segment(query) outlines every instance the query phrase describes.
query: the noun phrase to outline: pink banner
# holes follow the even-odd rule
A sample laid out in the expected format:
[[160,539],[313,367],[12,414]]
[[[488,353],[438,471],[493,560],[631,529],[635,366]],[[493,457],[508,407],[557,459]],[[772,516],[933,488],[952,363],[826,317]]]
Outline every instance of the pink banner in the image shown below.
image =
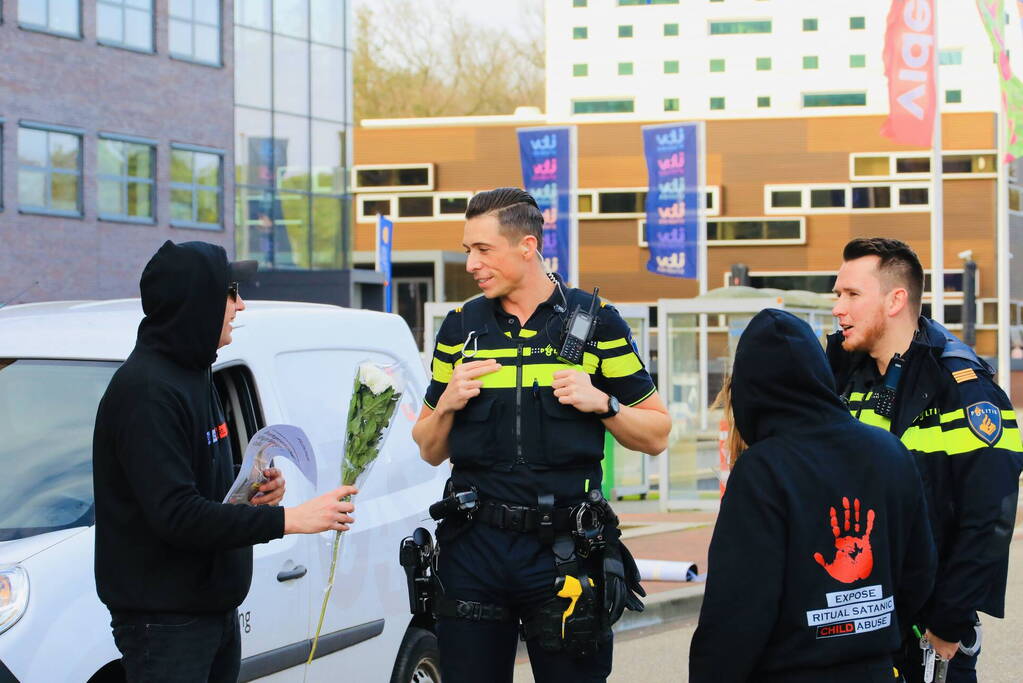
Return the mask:
[[932,143],[936,104],[934,71],[937,54],[935,34],[935,0],[893,0],[888,16],[884,52],[885,71],[889,82],[890,114],[881,131],[882,135],[904,144],[930,148]]

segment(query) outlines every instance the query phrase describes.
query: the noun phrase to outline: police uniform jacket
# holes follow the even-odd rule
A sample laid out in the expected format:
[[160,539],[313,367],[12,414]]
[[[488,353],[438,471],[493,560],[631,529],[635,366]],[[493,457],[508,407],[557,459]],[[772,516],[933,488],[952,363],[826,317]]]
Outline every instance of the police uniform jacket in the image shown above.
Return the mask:
[[708,578],[698,626],[690,648],[690,682],[781,681],[795,683],[841,680],[875,681],[879,671],[892,678],[890,654],[900,646],[903,622],[920,608],[930,592],[936,565],[921,482],[905,449],[893,435],[854,420],[837,395],[822,346],[807,324],[788,313],[770,308],[756,315],[740,339],[735,358],[731,395],[736,428],[750,447],[740,455],[729,477],[709,550]]
[[579,365],[570,366],[557,359],[563,325],[577,305],[589,310],[593,295],[564,286],[560,282],[549,299],[541,303],[525,325],[502,309],[500,301],[478,297],[448,313],[439,331],[432,360],[432,380],[425,398],[426,405],[434,409],[456,367],[465,362],[495,358],[501,366],[500,370],[480,377],[482,391],[455,414],[448,441],[453,484],[476,487],[482,497],[535,507],[538,494],[553,493],[558,504],[572,504],[584,498],[587,489],[601,486],[605,430],[599,417],[560,403],[551,388],[555,372],[572,368],[588,373],[594,386],[629,406],[642,402],[656,390],[634,347],[629,329],[615,308],[600,301],[596,302],[597,327]]
[[940,324],[921,317],[918,331],[906,355],[891,416],[885,417],[875,411],[876,392],[883,382],[874,360],[865,353],[848,353],[841,348],[842,333],[829,336],[828,354],[838,386],[855,418],[891,431],[913,453],[923,481],[940,562],[935,590],[918,620],[943,640],[971,642],[976,610],[1003,617],[1008,561],[1008,551],[1015,520],[1021,459],[1020,431],[1010,401],[992,379],[993,369]]

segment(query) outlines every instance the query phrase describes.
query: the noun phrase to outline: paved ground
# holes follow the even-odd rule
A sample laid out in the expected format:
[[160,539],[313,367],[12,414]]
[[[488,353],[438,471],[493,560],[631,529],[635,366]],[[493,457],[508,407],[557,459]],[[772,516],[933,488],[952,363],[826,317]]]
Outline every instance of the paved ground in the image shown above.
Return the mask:
[[[715,514],[706,512],[682,512],[666,514],[656,513],[656,502],[616,507],[629,534],[635,536],[626,541],[636,558],[691,561],[697,562],[700,572],[706,571],[706,557]],[[694,615],[659,626],[635,630],[616,636],[615,667],[608,683],[655,683],[664,682],[679,683],[688,680],[687,669],[689,646],[695,626]],[[980,659],[979,680],[985,683],[1020,683],[1023,679],[1023,659],[1020,652],[1023,630],[1023,526],[1018,526],[1011,553],[1009,583],[1006,604],[1007,619],[1001,620],[985,617],[984,650]],[[531,683],[533,679],[524,648],[520,648],[515,674],[515,683]],[[665,582],[644,582],[649,594],[680,588],[685,584]],[[641,530],[653,531],[682,523],[705,526],[691,526],[685,530],[643,535]],[[1023,521],[1022,507],[1016,523]]]

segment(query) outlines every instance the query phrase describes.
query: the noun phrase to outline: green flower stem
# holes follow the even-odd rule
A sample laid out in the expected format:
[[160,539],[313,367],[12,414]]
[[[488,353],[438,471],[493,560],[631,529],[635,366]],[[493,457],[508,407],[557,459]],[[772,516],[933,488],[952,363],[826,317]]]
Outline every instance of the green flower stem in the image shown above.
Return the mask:
[[[332,550],[332,560],[328,576],[328,580],[315,634],[307,663],[307,665],[311,663],[315,655],[318,642],[318,638],[321,631],[329,598],[333,587],[339,547],[341,535],[341,531],[335,531]],[[341,500],[347,502],[351,500],[351,496],[347,496]]]

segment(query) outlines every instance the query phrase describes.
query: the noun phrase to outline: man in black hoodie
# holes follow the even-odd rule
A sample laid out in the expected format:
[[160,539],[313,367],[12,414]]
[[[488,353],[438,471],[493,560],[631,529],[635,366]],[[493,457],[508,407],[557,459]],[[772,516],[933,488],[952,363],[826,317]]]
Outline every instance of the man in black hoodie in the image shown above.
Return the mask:
[[731,473],[710,546],[707,584],[698,626],[690,648],[690,682],[695,683],[757,681],[832,683],[894,680],[891,653],[900,646],[900,625],[920,608],[931,590],[936,564],[922,488],[911,458],[893,435],[855,421],[838,398],[822,346],[807,324],[787,312],[769,309],[755,316],[738,343],[731,385],[731,399],[736,429],[748,445]]
[[144,316],[133,352],[113,377],[99,406],[94,434],[93,463],[96,512],[95,571],[98,595],[111,611],[113,632],[129,681],[237,681],[240,663],[240,640],[236,609],[248,593],[252,572],[252,544],[267,542],[284,534],[347,530],[353,506],[339,500],[355,490],[345,486],[293,508],[276,507],[285,492],[282,476],[273,468],[252,506],[220,504],[234,478],[232,454],[223,411],[212,380],[211,367],[219,348],[231,342],[233,316],[245,308],[237,283],[255,271],[255,262],[229,263],[224,248],[199,241],[175,245],[168,240],[146,265],[140,282]]

